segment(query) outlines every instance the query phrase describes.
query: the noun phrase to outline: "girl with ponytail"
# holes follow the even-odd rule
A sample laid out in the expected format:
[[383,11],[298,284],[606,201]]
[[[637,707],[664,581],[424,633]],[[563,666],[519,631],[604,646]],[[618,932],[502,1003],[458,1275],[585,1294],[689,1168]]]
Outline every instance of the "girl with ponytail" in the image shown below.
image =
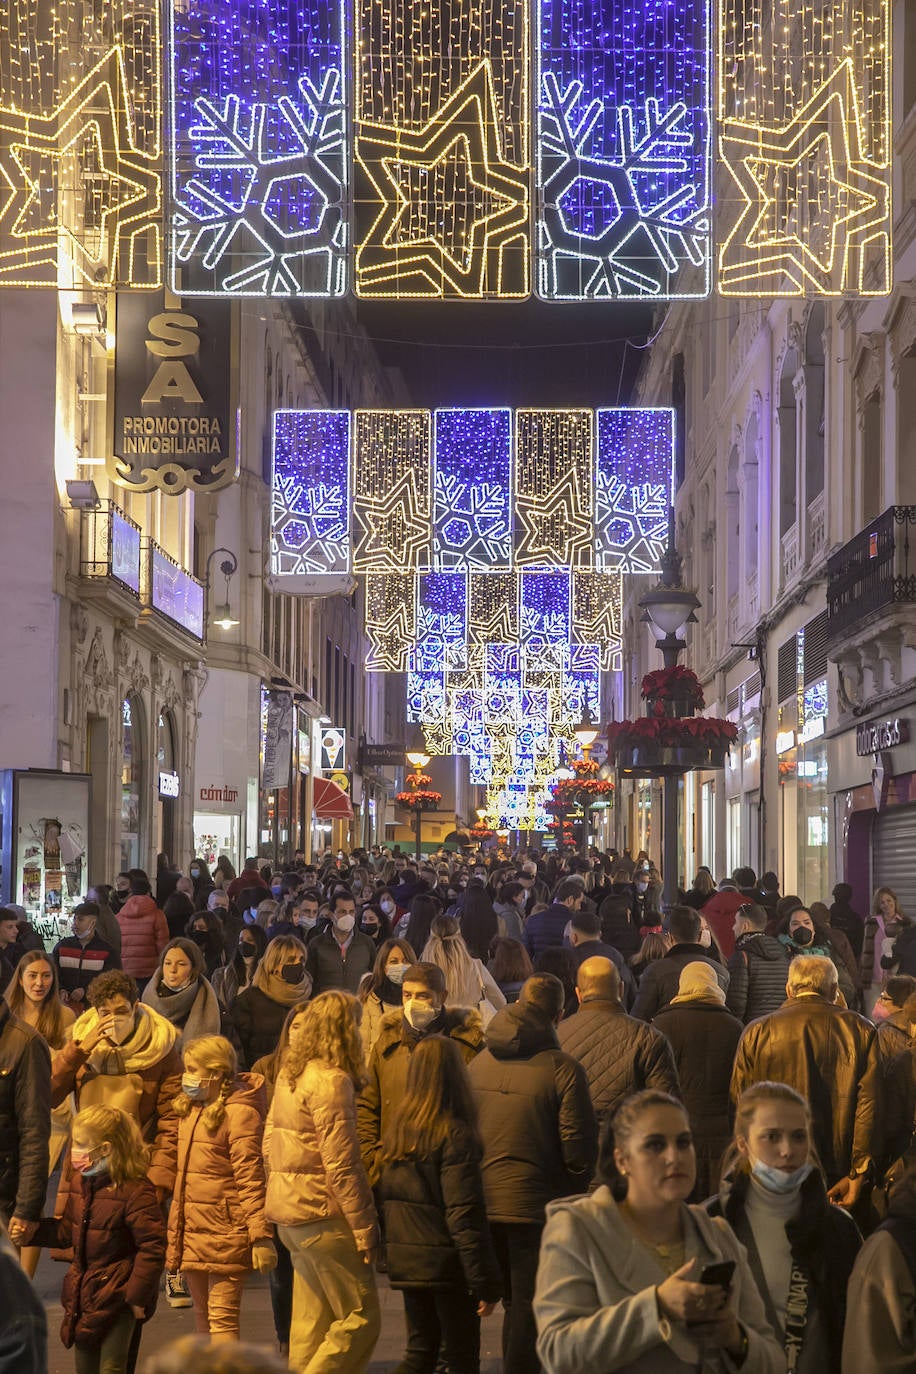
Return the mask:
[[260,1074],[239,1073],[236,1053],[230,1042],[221,1036],[204,1036],[185,1046],[182,1090],[173,1105],[179,1118],[177,1175],[169,1220],[168,1271],[183,1271],[194,1305],[196,1329],[216,1341],[239,1340],[239,1314],[243,1284],[252,1269],[265,1273],[277,1264],[271,1228],[264,1215],[266,1183],[262,1159],[262,1139],[267,1106],[264,1079]]

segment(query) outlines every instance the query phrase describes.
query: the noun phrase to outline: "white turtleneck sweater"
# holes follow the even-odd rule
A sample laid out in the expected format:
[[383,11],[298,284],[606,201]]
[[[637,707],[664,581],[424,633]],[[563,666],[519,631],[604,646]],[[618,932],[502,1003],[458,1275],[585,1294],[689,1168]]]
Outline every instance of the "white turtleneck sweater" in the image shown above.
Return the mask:
[[745,1202],[745,1211],[752,1233],[771,1300],[779,1320],[781,1332],[784,1332],[792,1261],[791,1247],[785,1228],[787,1223],[798,1215],[801,1207],[801,1186],[786,1194],[775,1193],[765,1188],[752,1174]]

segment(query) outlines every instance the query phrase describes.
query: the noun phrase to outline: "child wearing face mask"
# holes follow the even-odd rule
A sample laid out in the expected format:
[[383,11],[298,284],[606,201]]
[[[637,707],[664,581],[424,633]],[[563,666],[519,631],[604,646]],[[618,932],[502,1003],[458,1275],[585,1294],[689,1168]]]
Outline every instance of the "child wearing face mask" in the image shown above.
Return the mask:
[[43,1246],[72,1247],[73,1257],[63,1282],[61,1339],[66,1347],[75,1349],[75,1374],[129,1374],[135,1367],[143,1324],[154,1314],[166,1248],[165,1225],[154,1187],[148,1178],[149,1152],[134,1121],[119,1108],[99,1105],[85,1108],[74,1118],[70,1158],[74,1181],[62,1216],[41,1221],[36,1241]]
[[216,1341],[238,1340],[240,1304],[244,1283],[250,1271],[267,1272],[277,1264],[272,1229],[264,1215],[266,1184],[261,1150],[267,1103],[263,1076],[252,1073],[239,1073],[235,1051],[229,1041],[220,1036],[205,1036],[185,1046],[181,1092],[173,1105],[179,1118],[177,1175],[168,1226],[168,1270],[182,1272],[193,1301],[196,1330]]
[[816,1374],[840,1368],[848,1282],[862,1240],[855,1222],[843,1209],[830,1204],[811,1138],[809,1107],[804,1098],[786,1084],[762,1082],[744,1091],[737,1104],[733,1142],[724,1159],[720,1194],[706,1203],[711,1215],[724,1217],[746,1249],[771,1324],[786,1352],[787,1368],[798,1374]]

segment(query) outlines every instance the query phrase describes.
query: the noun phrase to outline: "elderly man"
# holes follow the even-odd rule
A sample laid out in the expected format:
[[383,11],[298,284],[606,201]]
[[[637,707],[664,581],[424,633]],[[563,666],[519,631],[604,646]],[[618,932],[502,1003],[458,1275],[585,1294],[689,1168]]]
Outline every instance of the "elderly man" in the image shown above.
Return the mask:
[[799,955],[789,964],[786,1003],[777,1011],[746,1026],[738,1047],[731,1082],[731,1098],[736,1102],[744,1089],[759,1081],[775,1081],[793,1086],[810,1103],[815,1144],[834,1199],[850,1204],[856,1201],[871,1169],[879,1065],[874,1026],[863,1017],[836,1004],[838,984],[836,967],[828,957]]
[[622,1002],[622,982],[615,962],[599,954],[585,959],[579,966],[576,987],[580,1010],[560,1023],[557,1032],[561,1049],[578,1061],[586,1072],[592,1103],[599,1126],[610,1117],[626,1097],[647,1088],[679,1095],[679,1084],[671,1047],[662,1032],[626,1014]]

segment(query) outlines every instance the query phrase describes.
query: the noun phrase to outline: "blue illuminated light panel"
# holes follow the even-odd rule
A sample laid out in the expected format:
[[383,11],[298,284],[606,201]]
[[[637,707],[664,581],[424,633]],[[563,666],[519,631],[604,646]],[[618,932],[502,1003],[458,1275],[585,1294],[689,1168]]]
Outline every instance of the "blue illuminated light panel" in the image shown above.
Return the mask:
[[437,568],[460,567],[497,570],[510,569],[512,556],[512,411],[507,409],[479,410],[441,409],[434,414],[433,535],[433,562]]
[[537,191],[536,290],[544,300],[705,297],[710,291],[711,27],[709,0],[539,0],[537,37]]
[[596,412],[595,506],[594,532],[596,569],[607,572],[655,573],[667,538],[669,509],[673,499],[674,411],[663,409],[609,409]]
[[467,641],[467,576],[462,570],[423,573],[417,576],[417,613],[416,622],[418,643],[428,659],[438,653],[442,662],[456,669],[462,665]]
[[340,296],[347,290],[348,220],[348,130],[344,3],[298,0],[171,0],[171,174],[172,202],[170,265],[174,288],[185,295]]
[[350,411],[286,411],[274,413],[271,554],[271,574],[286,577],[349,573],[350,555],[350,513],[349,484]]

